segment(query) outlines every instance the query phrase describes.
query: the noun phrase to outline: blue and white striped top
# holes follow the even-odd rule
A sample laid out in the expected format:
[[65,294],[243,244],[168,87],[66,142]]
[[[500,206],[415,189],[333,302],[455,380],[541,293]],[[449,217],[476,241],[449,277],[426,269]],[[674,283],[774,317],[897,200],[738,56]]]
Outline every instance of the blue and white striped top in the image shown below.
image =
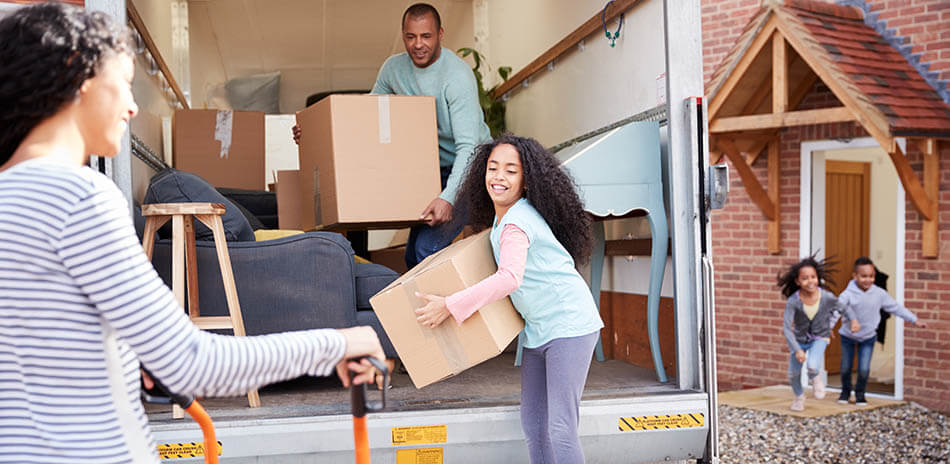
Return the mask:
[[139,396],[140,362],[173,391],[200,396],[240,395],[261,385],[305,375],[329,375],[345,351],[345,338],[334,330],[317,330],[252,337],[223,336],[200,331],[191,322],[147,260],[133,228],[126,200],[108,178],[86,167],[64,166],[41,158],[23,162],[0,173],[0,463],[159,463],[158,455]]

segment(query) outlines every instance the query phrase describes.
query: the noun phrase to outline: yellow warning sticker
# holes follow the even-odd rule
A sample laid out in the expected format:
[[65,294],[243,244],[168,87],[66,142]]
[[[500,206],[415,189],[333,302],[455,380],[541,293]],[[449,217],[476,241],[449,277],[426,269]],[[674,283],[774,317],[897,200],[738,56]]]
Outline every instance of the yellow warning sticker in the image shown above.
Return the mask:
[[[203,442],[188,442],[184,443],[177,443],[159,444],[157,447],[161,459],[173,459],[193,457],[201,457],[205,455]],[[221,441],[217,441],[217,454],[222,456],[223,447]]]
[[397,450],[396,460],[396,464],[443,464],[443,448],[422,448],[420,449],[401,449]]
[[425,426],[392,427],[392,445],[414,445],[438,443],[446,443],[447,437],[447,425],[429,425]]
[[619,431],[633,431],[663,429],[672,429],[696,427],[700,427],[704,426],[704,413],[692,413],[690,414],[680,414],[649,416],[619,417]]

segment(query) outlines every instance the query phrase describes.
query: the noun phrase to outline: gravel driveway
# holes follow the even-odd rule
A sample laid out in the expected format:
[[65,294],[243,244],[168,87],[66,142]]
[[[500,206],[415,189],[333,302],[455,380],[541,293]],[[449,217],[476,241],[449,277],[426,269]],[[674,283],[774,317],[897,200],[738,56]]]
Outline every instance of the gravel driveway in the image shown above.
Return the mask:
[[725,464],[772,463],[950,463],[950,417],[912,403],[896,406],[865,410],[857,409],[853,412],[831,416],[812,418],[800,418],[741,408],[720,405],[720,442],[721,462]]

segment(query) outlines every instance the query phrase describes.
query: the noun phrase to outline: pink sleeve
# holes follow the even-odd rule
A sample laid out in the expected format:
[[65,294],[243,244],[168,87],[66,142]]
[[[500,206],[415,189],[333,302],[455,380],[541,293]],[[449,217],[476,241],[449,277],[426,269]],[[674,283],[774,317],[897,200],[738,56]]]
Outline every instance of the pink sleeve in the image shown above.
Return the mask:
[[519,228],[512,224],[507,224],[500,235],[499,266],[495,273],[476,284],[447,297],[446,306],[459,325],[482,307],[505,297],[515,291],[521,284],[525,268],[529,243],[527,235]]

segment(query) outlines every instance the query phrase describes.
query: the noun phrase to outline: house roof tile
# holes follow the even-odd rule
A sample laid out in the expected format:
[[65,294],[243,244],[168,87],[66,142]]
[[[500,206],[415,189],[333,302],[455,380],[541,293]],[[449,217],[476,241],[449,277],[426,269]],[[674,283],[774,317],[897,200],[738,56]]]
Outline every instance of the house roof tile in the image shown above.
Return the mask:
[[909,135],[950,137],[950,107],[898,51],[874,30],[863,22],[863,13],[855,7],[832,4],[817,0],[785,0],[783,4],[775,1],[767,2],[749,24],[724,62],[713,74],[708,86],[712,96],[717,92],[751,42],[755,40],[767,20],[773,15],[786,26],[780,29],[786,33],[799,35],[800,42],[818,45],[804,52],[814,54],[809,62],[825,67],[826,75],[832,75],[844,82],[840,87],[851,93],[854,101],[862,102],[862,110],[875,112],[886,121],[888,132],[893,136]]

